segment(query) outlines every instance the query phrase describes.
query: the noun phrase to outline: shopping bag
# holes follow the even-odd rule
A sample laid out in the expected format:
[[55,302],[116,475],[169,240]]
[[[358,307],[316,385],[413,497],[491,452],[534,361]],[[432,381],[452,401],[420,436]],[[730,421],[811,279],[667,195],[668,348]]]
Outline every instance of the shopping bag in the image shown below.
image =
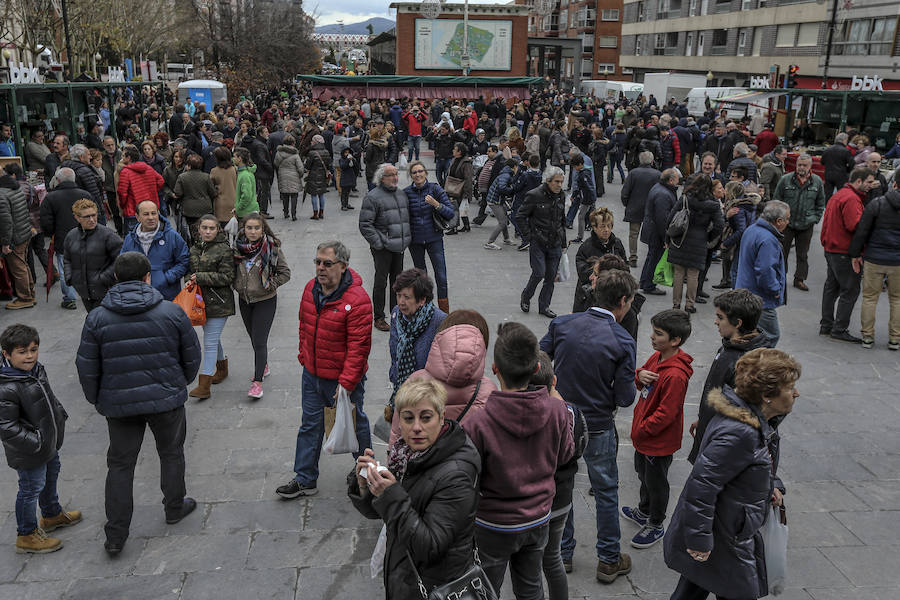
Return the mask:
[[772,506],[766,522],[760,530],[764,545],[765,560],[769,593],[773,595],[779,595],[784,591],[787,573],[787,561],[788,527],[786,523],[782,523],[780,516],[779,507]]
[[391,422],[386,420],[384,414],[379,414],[372,429],[372,435],[386,443],[389,443],[391,430]]
[[383,569],[386,550],[386,525],[383,525],[370,560],[371,578],[375,579],[380,575]]
[[398,161],[398,168],[401,169],[406,169],[408,166],[408,159],[406,154],[401,152]]
[[564,252],[561,257],[558,270],[558,282],[564,282],[568,281],[571,277],[571,272],[570,263],[567,254]]
[[189,281],[176,297],[174,303],[181,307],[190,319],[193,326],[203,326],[206,322],[206,318],[205,305],[200,287],[193,282]]
[[354,411],[347,392],[343,387],[339,387],[338,397],[335,403],[335,415],[334,424],[323,446],[323,451],[329,454],[357,453],[359,448],[355,430],[353,415]]
[[653,279],[654,284],[672,287],[674,279],[673,269],[672,265],[668,261],[668,249],[665,249],[663,254],[655,269]]

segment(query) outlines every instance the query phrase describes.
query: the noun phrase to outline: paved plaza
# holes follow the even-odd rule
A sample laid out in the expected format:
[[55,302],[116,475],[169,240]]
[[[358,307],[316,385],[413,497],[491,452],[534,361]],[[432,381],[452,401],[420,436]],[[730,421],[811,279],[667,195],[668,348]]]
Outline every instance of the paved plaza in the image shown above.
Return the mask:
[[[322,457],[318,496],[292,501],[278,499],[274,488],[290,479],[300,415],[300,369],[297,359],[297,312],[302,288],[312,276],[316,244],[337,237],[352,250],[351,267],[359,272],[368,292],[373,276],[372,255],[357,228],[358,211],[340,212],[337,192],[330,191],[325,221],[309,221],[310,204],[304,205],[297,223],[281,219],[280,203],[270,211],[278,217],[271,221],[292,271],[292,280],[280,290],[278,312],[269,343],[271,375],[264,383],[265,397],[255,403],[245,396],[252,373],[252,349],[238,315],[229,320],[223,339],[230,362],[230,378],[214,387],[211,400],[187,402],[187,491],[199,504],[197,511],[176,525],[165,525],[159,482],[159,466],[151,434],[147,432],[134,480],[135,507],[130,537],[120,557],[109,559],[103,548],[105,456],[108,437],[105,421],[83,398],[73,363],[85,312],[61,310],[59,286],[33,310],[0,311],[0,327],[22,320],[38,328],[42,337],[41,354],[53,388],[70,415],[61,460],[60,499],[64,507],[83,510],[84,523],[56,532],[66,546],[54,554],[29,556],[14,554],[16,472],[0,468],[0,600],[89,600],[376,599],[385,596],[380,579],[371,579],[369,561],[382,522],[363,519],[347,501],[345,478],[353,463],[349,455]],[[887,297],[879,304],[876,349],[869,350],[817,336],[824,261],[817,234],[811,252],[810,293],[789,288],[789,305],[778,310],[783,334],[779,347],[797,357],[804,367],[794,412],[784,421],[780,474],[785,483],[790,532],[788,588],[782,600],[900,600],[900,404],[900,353],[886,350]],[[506,246],[501,252],[482,250],[494,221],[489,219],[483,228],[445,239],[452,308],[477,308],[493,328],[504,319],[528,324],[539,337],[547,331],[547,318],[519,311],[519,295],[528,275],[528,254]],[[622,520],[623,549],[633,557],[633,572],[608,586],[595,582],[595,522],[583,466],[575,487],[577,548],[569,581],[571,598],[667,599],[678,577],[664,565],[661,544],[649,550],[633,550],[627,543],[638,527]],[[688,424],[696,414],[700,390],[719,343],[709,303],[693,316],[694,332],[684,348],[695,360],[685,413]],[[373,422],[390,394],[388,334],[375,331],[365,395],[366,410]],[[633,504],[638,496],[630,442],[631,408],[616,417],[620,440],[620,503]],[[649,317],[671,305],[671,297],[650,297],[643,308],[637,359],[640,366],[650,354]],[[618,178],[600,201],[616,213],[615,234],[627,241]],[[689,469],[686,446],[676,454],[670,474],[673,509]],[[574,279],[556,286],[552,307],[560,315],[572,310]],[[709,284],[719,281],[719,265],[712,266]],[[858,305],[850,332],[858,333]],[[513,598],[508,580],[501,597]],[[376,454],[384,457],[385,444],[376,444]],[[575,246],[567,252],[574,268]],[[351,200],[359,208],[362,197]]]

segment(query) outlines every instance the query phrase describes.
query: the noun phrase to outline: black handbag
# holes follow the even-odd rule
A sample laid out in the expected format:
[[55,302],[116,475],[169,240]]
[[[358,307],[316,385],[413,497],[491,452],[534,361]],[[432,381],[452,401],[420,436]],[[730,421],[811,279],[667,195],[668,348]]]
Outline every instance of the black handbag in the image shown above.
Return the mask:
[[416,578],[419,591],[423,600],[498,600],[498,596],[494,590],[481,565],[477,545],[473,545],[474,563],[462,576],[450,582],[434,587],[429,592],[419,574],[411,555],[407,549],[407,556]]

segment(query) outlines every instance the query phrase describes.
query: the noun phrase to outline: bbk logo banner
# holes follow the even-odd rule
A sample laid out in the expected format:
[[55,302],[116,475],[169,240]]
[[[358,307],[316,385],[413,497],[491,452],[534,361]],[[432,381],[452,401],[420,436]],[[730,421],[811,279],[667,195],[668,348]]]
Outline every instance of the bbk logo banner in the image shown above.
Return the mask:
[[769,76],[750,76],[750,88],[763,89],[769,89],[770,87]]
[[884,91],[882,77],[876,75],[871,77],[867,76],[863,76],[862,78],[855,76],[852,77],[851,86],[850,90],[869,91]]
[[9,68],[9,75],[10,83],[15,84],[44,83],[44,77],[40,74],[38,69],[31,64],[26,67],[23,63],[19,62],[17,67],[15,63],[11,64]]

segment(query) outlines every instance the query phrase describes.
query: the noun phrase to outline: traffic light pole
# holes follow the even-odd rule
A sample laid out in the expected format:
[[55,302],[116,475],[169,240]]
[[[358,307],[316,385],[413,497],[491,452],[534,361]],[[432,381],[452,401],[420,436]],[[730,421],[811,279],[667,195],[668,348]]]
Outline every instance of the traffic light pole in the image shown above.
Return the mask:
[[838,0],[833,0],[832,5],[831,17],[829,25],[825,61],[823,71],[823,77],[821,85],[821,89],[827,89],[828,73],[831,59],[833,38],[836,27],[836,17],[838,6]]

